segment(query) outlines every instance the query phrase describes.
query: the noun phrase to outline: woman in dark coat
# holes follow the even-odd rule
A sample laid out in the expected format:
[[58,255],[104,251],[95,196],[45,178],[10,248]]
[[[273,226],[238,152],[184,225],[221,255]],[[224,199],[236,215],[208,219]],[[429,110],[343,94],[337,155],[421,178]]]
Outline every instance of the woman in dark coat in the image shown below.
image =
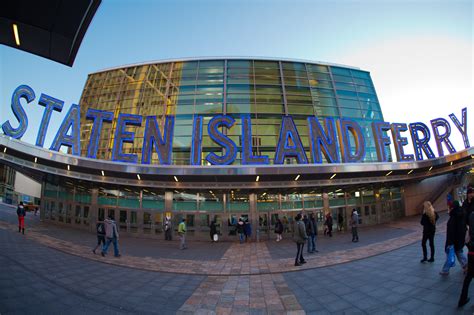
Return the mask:
[[276,241],[278,242],[282,240],[282,235],[284,228],[282,223],[280,219],[277,219],[275,226],[275,233],[277,234],[277,238]]
[[[466,257],[463,253],[463,248],[465,244],[466,226],[465,215],[460,206],[459,201],[455,200],[453,203],[452,209],[447,209],[451,211],[449,211],[449,219],[447,223],[445,250],[448,255],[448,250],[449,246],[453,246],[457,258],[463,269],[465,270],[467,266],[467,261]],[[450,267],[447,254],[446,261],[440,273],[442,275],[448,275]]]
[[[420,223],[423,227],[422,250],[423,248],[423,259],[419,262],[434,262],[434,255],[435,251],[434,244],[434,237],[436,229],[436,223],[439,218],[439,216],[435,211],[430,201],[424,201],[424,208],[422,217]],[[427,249],[426,244],[429,239],[429,246],[430,244],[431,255],[429,261],[427,258]]]

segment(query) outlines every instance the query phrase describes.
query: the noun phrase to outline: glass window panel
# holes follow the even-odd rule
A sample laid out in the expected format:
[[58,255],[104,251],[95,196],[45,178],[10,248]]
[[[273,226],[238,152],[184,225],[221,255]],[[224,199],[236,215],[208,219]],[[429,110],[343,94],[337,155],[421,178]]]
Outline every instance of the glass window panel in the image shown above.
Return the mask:
[[252,84],[253,86],[254,81],[253,77],[239,76],[228,77],[227,82],[227,84]]
[[358,99],[357,94],[356,92],[340,90],[337,90],[337,94],[339,98],[344,98],[356,100]]
[[351,76],[351,73],[349,69],[342,68],[338,67],[331,67],[331,71],[333,75],[340,75],[347,76]]
[[258,113],[271,113],[280,114],[284,113],[284,105],[282,104],[275,104],[277,105],[271,104],[262,104],[257,107]]
[[199,64],[199,68],[223,68],[224,66],[224,61],[222,60],[209,60],[205,61],[200,61]]
[[198,62],[196,61],[190,61],[186,62],[180,63],[175,63],[175,66],[179,66],[177,67],[180,68],[184,70],[195,69],[197,68]]
[[238,103],[242,103],[247,104],[254,103],[255,99],[256,98],[252,95],[244,94],[227,94],[227,102]]
[[311,90],[313,97],[335,97],[334,92],[333,90],[328,89],[316,88],[312,88]]
[[196,105],[195,108],[195,113],[197,114],[204,113],[202,114],[210,113],[208,114],[215,113],[217,114],[222,113],[223,109],[222,110],[222,105]]
[[306,71],[305,64],[297,62],[282,62],[282,68],[285,70],[304,71]]
[[256,87],[256,91],[257,95],[262,94],[282,94],[282,90],[281,87],[269,86],[261,85],[257,85]]
[[248,93],[246,94],[254,93],[254,86],[252,85],[242,85],[244,84],[238,85],[232,84],[228,84],[227,87],[227,93]]
[[227,73],[229,76],[242,75],[253,75],[253,69],[251,68],[228,68]]
[[344,83],[340,83],[336,82],[336,84],[335,84],[337,89],[339,90],[340,89],[351,91],[356,91],[356,89],[354,85],[352,84]]
[[344,117],[362,118],[362,114],[360,110],[356,109],[341,108],[341,115]]
[[293,114],[298,115],[296,114],[305,115],[313,115],[313,107],[311,106],[304,106],[288,105],[288,110],[289,114]]
[[368,86],[372,87],[373,85],[371,81],[371,80],[368,79],[354,78],[354,82],[357,84],[361,85]]
[[375,89],[371,87],[367,86],[362,86],[358,85],[357,88],[357,90],[358,92],[367,93],[375,94]]
[[314,111],[316,116],[322,116],[337,117],[339,116],[339,112],[338,112],[337,108],[329,107],[314,107]]
[[341,99],[343,98],[339,99],[339,103],[341,107],[351,108],[358,109],[360,108],[359,102],[356,100]]
[[255,68],[274,68],[278,69],[279,67],[279,63],[275,61],[267,61],[255,60],[254,63]]
[[350,83],[352,83],[353,82],[352,77],[337,75],[333,75],[333,78],[335,82]]
[[323,88],[332,89],[333,89],[333,85],[332,85],[331,81],[327,81],[319,80],[310,79],[309,83],[311,87]]
[[249,103],[237,104],[227,103],[227,113],[250,113],[250,101]]
[[289,95],[306,95],[310,97],[311,95],[310,89],[306,87],[291,87],[285,86],[286,94]]
[[315,72],[320,72],[327,73],[329,72],[328,67],[324,65],[308,64],[307,63],[307,67],[308,71]]
[[259,103],[283,103],[283,100],[282,95],[257,95],[256,98],[256,102]]
[[251,68],[252,66],[252,61],[244,60],[228,60],[227,63],[227,67],[230,68]]
[[256,75],[255,78],[255,83],[258,85],[263,85],[267,84],[280,85],[280,78],[276,76],[268,75]]
[[309,83],[307,77],[302,78],[296,77],[286,77],[285,80],[285,85],[288,86],[299,86],[297,87],[304,86],[309,86]]
[[369,72],[364,71],[352,70],[351,71],[352,75],[355,77],[365,79],[371,80]]

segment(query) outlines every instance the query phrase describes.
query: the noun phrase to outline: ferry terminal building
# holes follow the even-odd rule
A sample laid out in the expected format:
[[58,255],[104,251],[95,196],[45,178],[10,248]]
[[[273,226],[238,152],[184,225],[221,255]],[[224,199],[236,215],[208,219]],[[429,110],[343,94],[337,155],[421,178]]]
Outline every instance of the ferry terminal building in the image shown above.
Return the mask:
[[[254,238],[258,229],[260,240],[273,236],[273,228],[276,218],[284,219],[290,234],[294,216],[300,212],[315,213],[321,227],[325,213],[330,211],[335,219],[341,213],[347,226],[352,209],[357,209],[363,226],[383,223],[404,216],[419,213],[425,200],[444,200],[444,195],[453,189],[456,194],[470,181],[474,152],[465,136],[465,149],[455,152],[433,126],[433,133],[449,151],[437,158],[421,145],[411,159],[397,150],[397,163],[392,157],[382,134],[394,129],[393,125],[373,124],[384,121],[370,73],[356,68],[317,62],[293,60],[235,58],[165,60],[164,61],[119,67],[89,74],[77,111],[80,118],[80,145],[70,145],[69,154],[58,152],[59,147],[71,139],[64,129],[62,138],[57,136],[50,150],[23,142],[6,135],[0,137],[0,158],[2,162],[42,183],[41,218],[48,222],[94,231],[96,222],[108,215],[114,215],[122,233],[142,237],[163,238],[163,218],[170,215],[176,229],[180,219],[186,217],[190,239],[209,239],[209,221],[216,219],[222,238],[233,239],[231,223],[244,216],[252,225]],[[456,127],[467,130],[467,121],[457,114]],[[404,146],[401,136],[395,145]],[[396,125],[399,133],[408,130]],[[442,201],[437,209],[444,209]]]

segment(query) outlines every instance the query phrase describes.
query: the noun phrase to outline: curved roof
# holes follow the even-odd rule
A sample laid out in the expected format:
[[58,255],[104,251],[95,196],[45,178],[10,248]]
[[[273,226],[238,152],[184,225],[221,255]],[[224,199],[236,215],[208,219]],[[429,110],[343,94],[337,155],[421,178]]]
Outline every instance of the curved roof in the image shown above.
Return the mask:
[[108,71],[144,65],[177,62],[218,60],[253,60],[272,61],[295,62],[324,65],[341,67],[358,70],[365,71],[357,67],[333,63],[300,59],[283,58],[265,57],[241,56],[209,56],[205,57],[189,57],[166,59],[158,60],[142,62],[113,67],[107,68],[89,74],[95,74]]

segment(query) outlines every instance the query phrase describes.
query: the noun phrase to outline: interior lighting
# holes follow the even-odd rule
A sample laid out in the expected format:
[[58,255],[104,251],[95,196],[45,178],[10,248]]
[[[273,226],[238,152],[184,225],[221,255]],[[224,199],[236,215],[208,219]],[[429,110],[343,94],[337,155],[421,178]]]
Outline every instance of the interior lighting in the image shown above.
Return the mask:
[[431,171],[433,168],[433,166],[431,166],[428,171]]
[[139,174],[137,174],[138,181],[139,180],[141,180],[141,178]]
[[298,174],[295,179],[296,182],[300,177],[300,175]]
[[105,174],[103,170],[101,170],[102,177],[103,176],[105,176]]
[[173,176],[175,181],[178,182],[178,178],[175,176]]
[[355,197],[360,197],[360,192],[358,191],[355,192]]
[[259,182],[259,176],[256,177],[256,182]]
[[268,193],[264,192],[262,195],[262,197],[266,195]]
[[389,171],[385,176],[389,176],[393,171]]
[[335,173],[329,178],[332,179],[338,174]]
[[7,150],[6,146],[3,151],[5,154]]
[[335,192],[337,193],[338,192],[342,191],[342,189],[337,189]]
[[450,163],[450,166],[454,165],[453,164],[452,160]]
[[70,171],[70,165],[67,165],[67,170]]
[[208,191],[212,194],[214,193],[210,190]]
[[411,170],[406,174],[409,175],[415,170],[412,170],[414,169]]
[[34,162],[37,163],[37,158],[36,156]]
[[17,46],[20,46],[20,41],[19,37],[18,26],[15,24],[13,24],[13,29],[15,40]]

